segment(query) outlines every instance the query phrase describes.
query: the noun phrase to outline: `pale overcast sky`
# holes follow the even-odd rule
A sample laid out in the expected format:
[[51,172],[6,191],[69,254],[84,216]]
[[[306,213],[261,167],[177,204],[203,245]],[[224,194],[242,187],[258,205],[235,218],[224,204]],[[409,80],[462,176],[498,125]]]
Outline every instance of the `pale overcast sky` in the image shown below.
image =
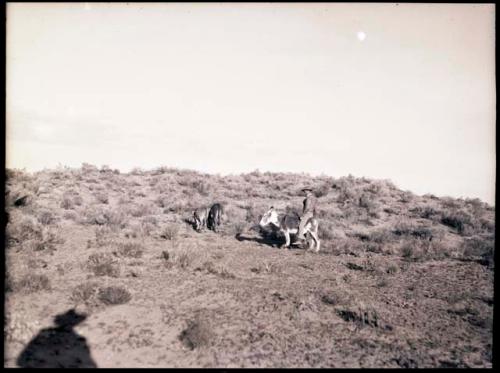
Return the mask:
[[476,197],[494,204],[495,174],[495,123],[496,117],[494,4],[381,4],[241,3],[237,4],[85,3],[8,3],[7,14],[7,166],[31,171],[63,165],[78,167],[84,162],[127,170],[137,166],[148,169],[164,165],[222,174],[254,171],[301,172],[339,177],[349,175],[390,179],[399,187],[419,194],[432,193],[439,196]]

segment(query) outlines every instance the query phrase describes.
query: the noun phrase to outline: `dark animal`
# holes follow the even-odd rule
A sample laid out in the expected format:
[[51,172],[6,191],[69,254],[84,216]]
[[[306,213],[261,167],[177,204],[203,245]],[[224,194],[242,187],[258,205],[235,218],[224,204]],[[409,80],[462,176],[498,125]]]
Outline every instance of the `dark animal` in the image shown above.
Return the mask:
[[207,224],[208,229],[212,229],[216,233],[218,228],[221,224],[222,217],[223,213],[223,209],[222,207],[218,202],[211,207],[208,215]]

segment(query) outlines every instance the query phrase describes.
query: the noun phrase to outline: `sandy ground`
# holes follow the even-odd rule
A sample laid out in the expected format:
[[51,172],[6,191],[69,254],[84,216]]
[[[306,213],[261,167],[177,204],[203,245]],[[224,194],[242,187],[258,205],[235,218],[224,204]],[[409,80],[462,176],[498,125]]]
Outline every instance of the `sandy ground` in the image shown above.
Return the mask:
[[[236,237],[227,222],[219,233],[206,230],[199,234],[181,218],[163,214],[156,226],[176,223],[180,228],[171,240],[156,232],[130,239],[124,229],[107,231],[102,242],[96,239],[96,226],[69,219],[60,219],[50,224],[64,240],[45,250],[29,250],[19,243],[7,248],[7,265],[10,284],[17,284],[27,274],[41,274],[50,280],[49,287],[30,291],[14,285],[6,294],[5,367],[31,366],[171,367],[491,367],[493,304],[493,269],[474,261],[463,261],[452,257],[414,262],[389,251],[373,252],[359,249],[339,250],[335,238],[323,241],[323,250],[317,254],[296,247],[289,250],[278,248],[280,241],[265,240],[254,230],[246,230]],[[119,273],[98,275],[89,268],[89,257],[97,252],[113,259]],[[98,292],[109,286],[121,287],[129,293],[130,299],[122,304],[107,304],[99,299]],[[27,207],[11,209],[11,224],[18,224],[26,216],[37,212]],[[55,325],[55,317],[67,314],[73,308],[82,320]],[[133,242],[141,247],[141,254],[127,256],[119,253],[125,242]],[[51,207],[52,192],[39,197],[38,206]],[[462,238],[448,228],[446,241],[451,245]],[[84,286],[92,289],[86,297],[75,297],[75,289]]]

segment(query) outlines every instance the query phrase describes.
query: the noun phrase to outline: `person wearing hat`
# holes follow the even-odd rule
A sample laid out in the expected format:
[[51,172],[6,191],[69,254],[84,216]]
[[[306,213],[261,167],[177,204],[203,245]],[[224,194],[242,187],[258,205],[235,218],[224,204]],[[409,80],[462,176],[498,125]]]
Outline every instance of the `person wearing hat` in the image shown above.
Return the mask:
[[305,240],[304,231],[305,226],[309,219],[316,215],[316,208],[317,200],[313,193],[312,189],[305,188],[301,191],[305,193],[306,197],[303,202],[303,210],[299,226],[299,230],[297,235],[297,239],[301,240]]

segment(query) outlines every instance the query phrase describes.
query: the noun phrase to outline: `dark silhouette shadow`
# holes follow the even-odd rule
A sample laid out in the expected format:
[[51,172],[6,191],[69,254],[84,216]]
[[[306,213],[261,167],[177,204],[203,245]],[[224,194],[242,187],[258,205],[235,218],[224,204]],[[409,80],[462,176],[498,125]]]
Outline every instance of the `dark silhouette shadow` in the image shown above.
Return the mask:
[[196,230],[195,227],[196,229],[195,222],[193,220],[186,218],[185,217],[184,222],[189,225],[195,230]]
[[86,339],[75,332],[73,327],[85,320],[87,316],[84,314],[78,314],[72,309],[65,313],[55,316],[54,321],[57,327],[42,329],[30,342],[18,357],[17,361],[18,367],[33,368],[97,368],[96,364],[93,360],[90,354],[90,350],[86,343]]
[[[236,234],[235,237],[239,242],[246,241],[251,241],[268,246],[275,248],[277,247],[280,248],[285,245],[285,238],[278,235],[277,231],[269,231],[260,229],[258,226],[253,226],[248,230],[253,230],[257,231],[258,236],[254,235],[250,236],[246,236],[240,233]],[[291,241],[290,249],[303,248],[300,242],[294,240],[292,236]]]
[[243,241],[251,241],[270,246],[274,247],[279,246],[280,246],[280,242],[274,239],[271,239],[267,237],[262,237],[250,236],[252,237],[245,236],[241,234],[236,234],[235,237],[238,241],[242,242]]

